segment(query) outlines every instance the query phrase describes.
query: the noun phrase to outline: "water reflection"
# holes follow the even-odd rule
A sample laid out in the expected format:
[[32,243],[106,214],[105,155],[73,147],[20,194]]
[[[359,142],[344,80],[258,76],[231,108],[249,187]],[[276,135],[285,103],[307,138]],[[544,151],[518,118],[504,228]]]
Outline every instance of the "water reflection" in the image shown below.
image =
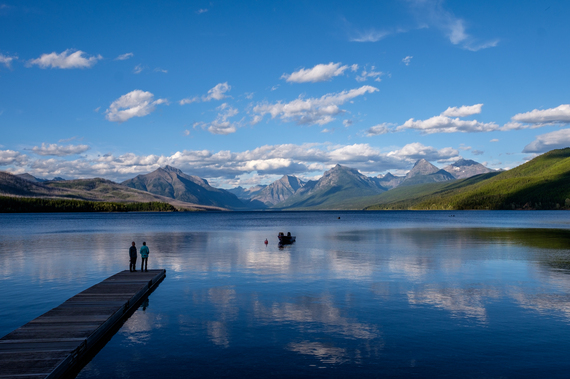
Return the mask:
[[295,343],[291,343],[287,345],[287,349],[301,354],[313,356],[315,357],[323,363],[336,364],[340,364],[348,361],[346,349],[332,346],[327,346],[323,343],[306,341]]
[[473,318],[483,324],[487,323],[488,319],[485,303],[493,299],[498,299],[500,296],[499,290],[493,287],[487,288],[463,288],[452,284],[448,287],[430,287],[415,291],[408,291],[408,302],[413,305],[430,305],[451,312],[453,317],[462,318]]
[[342,310],[336,306],[332,299],[327,294],[319,298],[314,298],[306,296],[298,298],[295,302],[281,303],[274,303],[269,306],[265,306],[260,302],[254,302],[254,315],[260,322],[273,323],[281,323],[294,322],[301,328],[307,331],[323,331],[328,334],[337,335],[349,338],[369,340],[379,338],[379,334],[378,330],[374,325],[359,322],[355,319],[344,316]]
[[[530,342],[540,345],[558,334],[559,351],[570,349],[570,331],[565,332],[570,321],[569,231],[565,230],[476,228],[451,226],[434,228],[422,227],[416,219],[410,228],[400,219],[397,228],[380,220],[364,225],[343,216],[341,222],[323,225],[314,219],[302,219],[291,227],[275,216],[269,226],[266,215],[255,228],[231,228],[233,218],[243,216],[219,215],[221,222],[210,228],[194,223],[138,228],[119,225],[115,233],[90,226],[91,219],[72,227],[53,227],[55,231],[32,235],[4,235],[0,240],[0,272],[8,300],[0,313],[4,330],[14,327],[14,316],[32,318],[25,304],[33,303],[39,313],[51,303],[58,304],[80,290],[128,266],[127,249],[131,240],[146,241],[150,249],[149,266],[166,268],[169,275],[149,301],[136,312],[104,350],[93,361],[79,377],[130,375],[128,368],[113,361],[115,355],[138,361],[158,349],[162,358],[143,377],[155,376],[159,367],[168,371],[182,362],[185,369],[193,369],[214,359],[230,367],[245,365],[274,370],[282,361],[304,368],[333,367],[341,374],[346,367],[390,367],[394,370],[441,366],[441,356],[457,356],[466,367],[478,368],[481,362]],[[275,241],[263,242],[277,230],[294,230],[298,241],[280,250]],[[535,360],[526,353],[508,355],[519,365]],[[498,332],[503,338],[501,346],[490,343]],[[201,376],[215,376],[220,372],[204,371]],[[519,337],[521,327],[527,332]]]

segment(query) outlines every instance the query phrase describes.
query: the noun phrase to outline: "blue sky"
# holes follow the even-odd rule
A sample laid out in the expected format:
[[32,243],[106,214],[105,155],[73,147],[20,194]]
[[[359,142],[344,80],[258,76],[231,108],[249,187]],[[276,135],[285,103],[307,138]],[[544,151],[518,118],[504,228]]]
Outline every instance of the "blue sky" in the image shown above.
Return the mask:
[[570,114],[568,62],[570,47],[570,1],[454,1],[408,0],[346,2],[342,1],[184,2],[30,1],[0,2],[0,170],[16,173],[28,172],[41,178],[77,178],[100,177],[121,181],[168,164],[209,180],[214,185],[225,188],[267,184],[287,173],[306,179],[317,178],[337,163],[359,169],[363,174],[406,173],[417,159],[426,158],[440,168],[462,157],[483,163],[492,168],[512,168],[545,151],[570,145]]

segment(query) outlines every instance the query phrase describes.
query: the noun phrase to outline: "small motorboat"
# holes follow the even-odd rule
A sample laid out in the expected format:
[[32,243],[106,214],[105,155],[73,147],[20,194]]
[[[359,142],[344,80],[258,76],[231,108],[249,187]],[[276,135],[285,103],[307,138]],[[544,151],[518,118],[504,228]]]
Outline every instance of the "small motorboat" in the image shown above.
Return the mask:
[[291,244],[295,242],[296,241],[296,237],[291,235],[290,231],[289,233],[288,231],[287,235],[283,235],[285,234],[281,232],[278,235],[279,243],[282,244]]

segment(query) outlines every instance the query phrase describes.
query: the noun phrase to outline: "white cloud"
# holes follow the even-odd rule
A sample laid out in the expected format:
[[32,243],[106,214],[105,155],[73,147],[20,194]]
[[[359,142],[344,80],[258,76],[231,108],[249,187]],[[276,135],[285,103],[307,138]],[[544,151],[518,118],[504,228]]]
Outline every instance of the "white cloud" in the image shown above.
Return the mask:
[[4,66],[7,68],[11,68],[11,64],[13,60],[17,60],[18,58],[18,56],[7,56],[0,53],[0,64],[6,65]]
[[497,46],[499,40],[497,39],[481,42],[467,33],[464,20],[456,16],[450,11],[443,8],[443,1],[439,0],[408,0],[420,20],[443,31],[443,32],[452,44],[459,45],[465,49],[472,51],[477,51],[483,49]]
[[195,12],[198,14],[202,14],[208,12],[208,9],[204,8],[200,9]]
[[414,160],[425,159],[429,161],[439,161],[441,160],[446,161],[452,159],[459,159],[459,151],[450,147],[439,149],[429,146],[425,146],[422,144],[417,142],[415,143],[411,143],[406,145],[401,149],[390,152],[386,155],[401,158]]
[[317,82],[328,81],[335,77],[343,74],[343,72],[351,67],[347,65],[341,66],[341,62],[337,63],[330,62],[329,64],[318,64],[309,70],[304,68],[290,74],[284,74],[280,77],[288,82],[295,83]]
[[120,55],[119,56],[114,59],[116,60],[125,60],[129,59],[135,55],[131,52],[129,53],[127,53]]
[[513,121],[518,122],[532,124],[538,124],[542,125],[547,124],[566,124],[570,123],[570,104],[563,104],[557,107],[543,110],[535,109],[529,112],[517,114],[511,118]]
[[373,126],[366,131],[366,135],[370,137],[371,136],[380,135],[385,134],[391,132],[390,126],[394,126],[391,124],[387,123],[384,123]]
[[570,146],[570,129],[563,129],[537,136],[534,141],[529,144],[523,149],[523,153],[542,153],[554,149],[564,148]]
[[343,121],[343,125],[346,127],[348,127],[352,125],[353,124],[353,120],[350,120],[346,119],[344,120]]
[[229,121],[229,118],[233,117],[239,113],[238,109],[233,108],[226,103],[224,103],[215,109],[220,111],[216,119],[210,123],[199,123],[199,125],[206,129],[213,134],[227,135],[228,134],[235,133],[239,125],[237,123]]
[[402,59],[402,62],[407,66],[409,66],[410,63],[412,58],[414,57],[412,56],[406,56],[406,57]]
[[499,139],[491,139],[490,142],[499,142]]
[[518,130],[527,129],[531,127],[531,125],[517,122],[509,122],[505,124],[499,129],[502,131],[507,131]]
[[371,70],[364,69],[359,76],[355,77],[358,82],[363,82],[367,80],[369,78],[374,78],[375,81],[380,82],[381,80],[381,76],[385,74],[384,73],[379,71],[375,71],[375,67],[373,66],[369,69]]
[[122,96],[118,99],[114,101],[106,111],[106,116],[107,120],[121,123],[126,121],[133,117],[142,117],[149,114],[155,110],[155,105],[167,103],[167,99],[159,99],[153,102],[154,96],[152,93],[139,90],[135,90]]
[[158,67],[154,69],[154,72],[168,73],[168,70],[160,68],[161,67]]
[[468,50],[476,52],[477,51],[488,48],[492,47],[496,47],[500,41],[499,39],[495,39],[487,42],[481,43],[480,44],[472,43],[464,44],[464,48]]
[[378,91],[377,88],[370,86],[363,86],[359,88],[337,93],[327,94],[319,98],[314,98],[304,99],[300,97],[288,103],[282,103],[280,102],[272,104],[266,103],[260,103],[253,108],[253,118],[252,125],[260,122],[266,114],[270,114],[272,118],[280,117],[281,121],[288,122],[293,121],[299,124],[313,124],[324,125],[334,120],[334,116],[342,112],[339,106],[356,97],[371,93]]
[[468,133],[477,132],[486,132],[498,130],[499,126],[495,122],[483,123],[476,120],[462,120],[458,118],[453,119],[445,116],[439,115],[441,116],[435,116],[426,120],[418,120],[410,119],[403,124],[397,127],[397,130],[412,129],[420,130],[423,134],[444,133],[466,132]]
[[230,90],[231,90],[231,86],[229,86],[227,82],[223,82],[225,83],[220,83],[208,91],[207,95],[203,96],[202,101],[221,100],[225,98],[229,96],[224,94]]
[[477,104],[470,106],[452,107],[448,107],[447,110],[440,114],[443,116],[452,117],[465,117],[476,114],[480,114],[483,104]]
[[472,150],[472,154],[477,156],[485,154],[484,153],[484,152],[479,150]]
[[195,102],[199,102],[201,100],[197,97],[193,97],[195,98],[186,98],[179,101],[180,106],[181,105],[190,104]]
[[356,36],[351,38],[350,41],[355,42],[376,42],[380,40],[393,33],[392,31],[382,30],[370,29],[366,31],[361,31],[356,33]]
[[100,60],[104,58],[100,55],[88,57],[83,55],[87,54],[81,50],[75,51],[68,49],[59,54],[53,52],[49,54],[42,54],[39,58],[28,61],[28,66],[37,65],[42,68],[58,68],[62,69],[85,68],[89,68],[96,64]]
[[133,70],[134,75],[135,74],[138,74],[142,72],[145,68],[142,64],[138,64],[140,65],[135,66]]
[[26,164],[28,160],[27,156],[16,151],[10,150],[0,150],[0,166],[5,166],[12,165],[21,166]]
[[426,120],[415,120],[412,118],[396,128],[396,130],[414,129],[419,130],[425,134],[467,132],[465,133],[480,132],[486,132],[498,130],[502,130],[495,122],[485,123],[475,120],[462,120],[459,118],[450,118],[455,116],[460,117],[465,117],[471,115],[480,113],[483,104],[476,104],[471,106],[449,107],[438,116],[432,117]]
[[80,154],[88,150],[90,146],[84,145],[66,145],[50,144],[42,143],[41,147],[36,146],[31,149],[34,153],[39,155],[46,156],[60,156],[58,157]]

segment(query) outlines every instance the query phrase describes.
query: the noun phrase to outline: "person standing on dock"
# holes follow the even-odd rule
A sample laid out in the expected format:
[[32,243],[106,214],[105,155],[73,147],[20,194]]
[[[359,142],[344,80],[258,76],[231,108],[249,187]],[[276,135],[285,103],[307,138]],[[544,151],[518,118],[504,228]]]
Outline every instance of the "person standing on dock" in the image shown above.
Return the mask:
[[149,249],[146,245],[146,242],[143,242],[143,245],[140,250],[141,258],[141,273],[143,270],[143,265],[144,267],[144,271],[147,272],[148,272],[147,266],[148,262]]
[[129,250],[130,263],[129,268],[131,272],[136,272],[137,248],[136,250],[135,243],[133,240],[132,245]]

